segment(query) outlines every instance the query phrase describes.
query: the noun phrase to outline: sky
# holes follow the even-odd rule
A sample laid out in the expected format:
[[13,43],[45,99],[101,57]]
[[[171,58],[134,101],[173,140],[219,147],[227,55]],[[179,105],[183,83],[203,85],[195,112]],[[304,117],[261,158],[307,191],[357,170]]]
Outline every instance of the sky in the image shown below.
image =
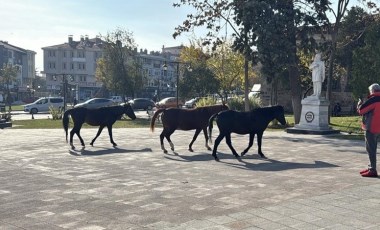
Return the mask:
[[[177,3],[181,0],[64,0],[0,0],[1,11],[0,18],[0,40],[6,41],[10,44],[36,52],[36,67],[37,71],[43,71],[43,56],[42,47],[56,45],[65,43],[68,39],[68,35],[73,35],[73,40],[78,41],[83,36],[88,35],[90,39],[98,35],[104,35],[118,28],[124,29],[132,32],[136,43],[139,49],[146,49],[149,51],[161,51],[162,46],[168,47],[189,44],[189,41],[197,38],[202,34],[202,30],[196,31],[198,37],[195,37],[193,33],[184,34],[174,39],[172,36],[175,27],[181,24],[186,19],[186,15],[192,12],[192,8],[184,6],[174,8],[172,5],[175,1]],[[333,3],[338,0],[332,0]],[[357,2],[356,0],[350,2]]]
[[186,15],[191,12],[192,8],[186,7],[175,8],[171,5],[180,0],[109,0],[105,1],[99,0],[95,1],[91,0],[64,0],[60,1],[52,0],[0,0],[1,11],[0,18],[0,40],[6,41],[10,44],[36,52],[36,67],[37,71],[43,71],[43,56],[42,47],[62,44],[68,41],[68,35],[73,35],[73,39],[76,41],[80,40],[80,36],[88,35],[90,39],[98,35],[104,35],[118,28],[122,28],[131,32],[139,49],[146,49],[149,51],[161,51],[162,46],[168,47],[189,44],[189,40],[193,39],[194,35],[190,33],[181,36],[174,39],[172,36],[175,27],[181,24],[186,19]]

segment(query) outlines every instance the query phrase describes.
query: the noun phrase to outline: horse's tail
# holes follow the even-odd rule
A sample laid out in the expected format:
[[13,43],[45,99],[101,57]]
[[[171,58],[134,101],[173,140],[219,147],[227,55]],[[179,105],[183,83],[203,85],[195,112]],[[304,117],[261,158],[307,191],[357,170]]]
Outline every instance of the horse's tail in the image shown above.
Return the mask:
[[152,132],[154,131],[155,121],[159,115],[161,113],[166,109],[162,108],[160,109],[158,109],[154,114],[151,120],[150,129]]
[[66,144],[68,140],[68,134],[69,120],[69,116],[71,113],[72,109],[68,109],[70,110],[65,111],[62,119],[63,127],[65,131],[66,139]]
[[215,114],[211,116],[209,120],[208,130],[209,140],[211,144],[212,142],[212,133],[213,123],[214,119],[218,116],[218,113],[215,113]]

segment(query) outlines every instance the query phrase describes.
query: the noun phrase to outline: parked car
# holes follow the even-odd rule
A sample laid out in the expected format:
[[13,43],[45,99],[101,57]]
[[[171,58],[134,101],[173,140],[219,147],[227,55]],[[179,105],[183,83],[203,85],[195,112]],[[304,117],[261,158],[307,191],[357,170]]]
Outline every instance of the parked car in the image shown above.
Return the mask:
[[156,106],[153,100],[152,100],[148,98],[135,98],[135,99],[128,101],[131,105],[134,110],[152,110],[152,108]]
[[97,108],[111,106],[116,104],[110,99],[106,98],[93,98],[81,103],[79,103],[74,106],[74,108],[83,107],[90,109],[95,109]]
[[36,114],[39,112],[46,112],[50,110],[50,108],[57,109],[62,109],[64,106],[64,101],[62,97],[45,97],[37,100],[32,103],[24,105],[24,111],[32,114]]
[[121,96],[111,96],[110,98],[113,102],[117,103],[121,103],[124,102],[123,97]]
[[[177,98],[175,97],[168,97],[166,98],[165,98],[156,103],[156,107],[159,108],[164,108],[177,107]],[[183,103],[180,99],[178,102],[178,107],[181,108],[183,104]]]
[[188,108],[195,108],[196,106],[197,101],[198,103],[199,98],[195,98],[191,99],[185,102],[185,107]]

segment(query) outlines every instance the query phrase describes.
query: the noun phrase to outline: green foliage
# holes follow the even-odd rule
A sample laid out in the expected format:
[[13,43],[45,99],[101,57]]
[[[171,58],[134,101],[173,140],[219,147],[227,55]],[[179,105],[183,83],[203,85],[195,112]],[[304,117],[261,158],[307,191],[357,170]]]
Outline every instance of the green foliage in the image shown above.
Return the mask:
[[[245,111],[245,105],[244,98],[240,97],[234,97],[230,99],[229,98],[228,103],[227,103],[230,109],[240,111]],[[255,108],[257,108],[261,107],[261,102],[259,97],[250,97],[249,100],[249,106],[251,110]]]
[[127,95],[134,96],[135,91],[142,87],[142,82],[141,67],[136,59],[134,49],[137,47],[134,41],[132,33],[126,30],[121,29],[117,29],[114,31],[109,33],[102,38],[105,40],[103,51],[103,57],[99,59],[97,63],[96,76],[98,80],[102,81],[108,90],[116,94],[124,96]]
[[179,86],[180,96],[183,98],[190,98],[196,96],[200,97],[204,96],[208,94],[217,92],[219,87],[220,83],[215,74],[206,64],[206,63],[210,56],[204,52],[201,47],[197,47],[193,45],[189,47],[185,47],[181,52],[181,56],[180,57],[183,63],[180,67],[180,70],[183,74],[183,78],[180,79]]
[[200,98],[197,103],[197,107],[201,107],[206,106],[215,105],[216,103],[216,99],[212,97],[202,97],[204,98]]
[[354,52],[353,56],[352,77],[351,84],[355,86],[353,89],[353,93],[355,97],[362,97],[368,94],[368,86],[372,84],[380,81],[380,23],[376,23],[368,27],[366,32],[364,35],[364,46],[356,49]]

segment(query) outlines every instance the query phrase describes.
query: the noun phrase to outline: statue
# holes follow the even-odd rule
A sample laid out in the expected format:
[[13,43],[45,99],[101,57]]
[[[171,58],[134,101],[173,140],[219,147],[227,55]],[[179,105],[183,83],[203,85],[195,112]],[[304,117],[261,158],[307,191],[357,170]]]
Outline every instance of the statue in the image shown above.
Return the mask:
[[312,71],[313,91],[312,97],[313,96],[317,97],[319,98],[321,94],[322,84],[325,79],[325,66],[324,61],[321,60],[321,53],[317,53],[314,58],[314,60],[309,67]]

